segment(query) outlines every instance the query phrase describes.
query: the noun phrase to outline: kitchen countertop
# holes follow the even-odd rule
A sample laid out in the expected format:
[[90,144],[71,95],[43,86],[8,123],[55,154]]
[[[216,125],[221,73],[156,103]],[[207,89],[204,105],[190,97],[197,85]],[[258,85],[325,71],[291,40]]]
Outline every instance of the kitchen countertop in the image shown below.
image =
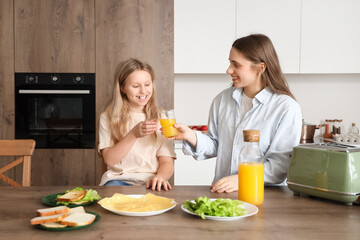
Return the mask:
[[43,230],[30,225],[30,219],[36,216],[36,210],[47,207],[41,201],[42,197],[55,193],[63,192],[73,187],[65,186],[45,186],[41,187],[16,188],[12,187],[0,187],[1,194],[0,203],[0,239],[7,239],[136,239],[280,239],[358,239],[360,235],[360,206],[356,205],[348,206],[338,202],[301,195],[296,197],[286,186],[265,188],[265,199],[263,205],[259,207],[259,212],[255,215],[234,221],[221,221],[203,220],[199,217],[187,214],[181,210],[181,203],[186,200],[190,200],[200,196],[206,196],[210,198],[228,197],[237,200],[237,192],[226,194],[211,193],[208,186],[176,186],[170,191],[153,192],[142,187],[110,187],[88,186],[83,188],[97,190],[102,197],[111,197],[114,193],[133,194],[145,194],[149,192],[162,196],[175,199],[178,204],[175,208],[160,215],[144,217],[133,217],[118,215],[104,209],[96,203],[84,207],[88,211],[95,212],[101,216],[100,220],[90,227],[78,230],[63,232],[55,232]]

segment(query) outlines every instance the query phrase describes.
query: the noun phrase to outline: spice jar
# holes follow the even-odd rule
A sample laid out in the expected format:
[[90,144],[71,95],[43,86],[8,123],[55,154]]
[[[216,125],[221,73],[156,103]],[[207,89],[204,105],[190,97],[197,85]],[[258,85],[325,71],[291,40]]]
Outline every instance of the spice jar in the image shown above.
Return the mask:
[[352,123],[352,126],[349,128],[348,133],[349,134],[359,134],[359,128],[357,128],[355,123]]

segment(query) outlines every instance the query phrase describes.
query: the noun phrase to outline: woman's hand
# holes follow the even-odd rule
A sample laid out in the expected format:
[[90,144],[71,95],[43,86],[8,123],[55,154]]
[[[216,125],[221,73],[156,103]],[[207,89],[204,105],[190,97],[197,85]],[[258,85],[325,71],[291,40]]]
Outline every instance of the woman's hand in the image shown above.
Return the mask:
[[158,128],[158,126],[156,120],[150,120],[148,121],[143,121],[139,123],[131,130],[135,136],[137,138],[141,138],[147,135],[150,135],[154,133]]
[[197,138],[194,130],[190,129],[189,127],[184,124],[178,123],[174,124],[174,126],[177,130],[177,135],[174,137],[168,139],[183,140],[185,140],[195,147],[197,142]]
[[163,187],[165,191],[171,190],[172,188],[169,182],[163,178],[158,176],[154,176],[153,178],[149,179],[146,183],[146,188],[151,188],[154,192],[154,190],[161,191],[162,186]]
[[216,192],[220,193],[224,192],[228,193],[233,192],[238,190],[238,175],[232,175],[223,178],[219,180],[213,185],[212,184],[210,192]]

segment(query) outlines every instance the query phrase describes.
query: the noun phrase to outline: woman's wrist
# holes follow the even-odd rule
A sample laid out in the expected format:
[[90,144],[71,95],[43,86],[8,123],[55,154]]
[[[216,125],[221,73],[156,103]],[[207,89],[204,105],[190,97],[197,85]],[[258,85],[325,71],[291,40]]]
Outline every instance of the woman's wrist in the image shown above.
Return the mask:
[[194,130],[190,130],[189,134],[188,135],[188,139],[185,140],[187,141],[193,146],[196,148],[197,140],[197,136],[195,131]]

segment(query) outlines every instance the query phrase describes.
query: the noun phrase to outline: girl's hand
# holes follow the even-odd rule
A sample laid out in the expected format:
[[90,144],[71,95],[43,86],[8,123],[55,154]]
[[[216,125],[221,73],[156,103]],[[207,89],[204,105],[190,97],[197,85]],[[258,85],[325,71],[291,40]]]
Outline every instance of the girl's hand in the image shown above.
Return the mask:
[[166,180],[158,176],[156,176],[150,179],[146,182],[146,188],[151,188],[154,192],[154,190],[161,191],[162,186],[163,187],[165,191],[171,190],[172,188],[169,182]]
[[220,193],[224,192],[228,193],[233,192],[238,190],[238,175],[233,175],[222,178],[215,183],[215,184],[211,186],[211,192],[215,192]]
[[150,135],[154,133],[158,128],[158,126],[156,120],[150,120],[148,121],[143,121],[139,123],[131,130],[135,136],[137,138],[141,138],[147,135]]

